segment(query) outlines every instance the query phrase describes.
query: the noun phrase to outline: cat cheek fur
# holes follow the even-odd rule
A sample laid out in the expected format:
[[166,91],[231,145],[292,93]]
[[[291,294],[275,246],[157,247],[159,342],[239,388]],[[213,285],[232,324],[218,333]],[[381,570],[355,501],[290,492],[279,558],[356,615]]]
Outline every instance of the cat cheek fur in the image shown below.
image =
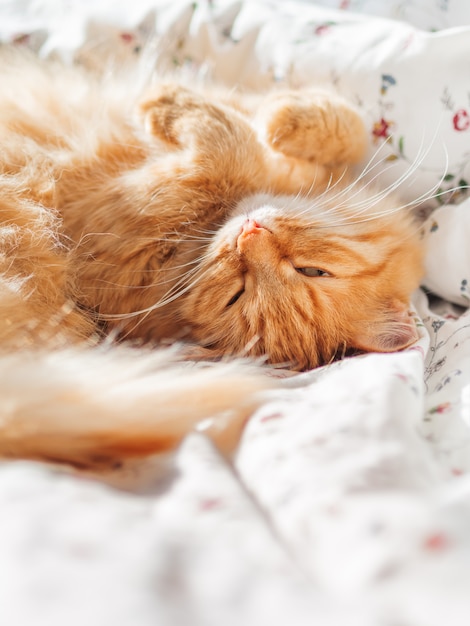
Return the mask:
[[[274,364],[283,364],[294,369],[304,369],[317,366],[334,355],[338,339],[334,328],[329,331],[322,322],[323,316],[319,314],[311,299],[294,288],[295,281],[286,282],[280,278],[275,265],[258,268],[256,272],[247,270],[243,277],[245,290],[234,304],[227,306],[230,297],[240,289],[240,273],[234,273],[227,263],[219,268],[219,274],[199,283],[184,304],[185,317],[190,328],[190,338],[198,343],[211,348],[215,354],[230,354],[260,358]],[[333,336],[332,345],[327,345]],[[334,325],[338,328],[338,319]]]
[[412,313],[408,309],[407,305],[395,299],[382,313],[377,313],[377,320],[363,328],[360,331],[354,339],[353,343],[358,349],[366,351],[383,352],[391,352],[403,349],[410,345],[418,339],[418,334],[414,322]]

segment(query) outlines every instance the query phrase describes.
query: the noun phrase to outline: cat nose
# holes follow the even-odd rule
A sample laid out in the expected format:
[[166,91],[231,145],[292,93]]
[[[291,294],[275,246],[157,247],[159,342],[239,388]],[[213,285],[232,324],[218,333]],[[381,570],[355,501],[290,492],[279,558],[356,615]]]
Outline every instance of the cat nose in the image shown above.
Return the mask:
[[255,220],[251,218],[246,218],[241,228],[239,235],[237,236],[236,245],[238,252],[243,254],[253,247],[258,247],[259,239],[260,235],[268,232],[267,228],[260,224]]
[[247,218],[243,224],[242,226],[242,230],[241,232],[248,235],[249,234],[254,234],[258,231],[264,228],[263,227],[262,225],[261,225],[253,219],[251,218]]

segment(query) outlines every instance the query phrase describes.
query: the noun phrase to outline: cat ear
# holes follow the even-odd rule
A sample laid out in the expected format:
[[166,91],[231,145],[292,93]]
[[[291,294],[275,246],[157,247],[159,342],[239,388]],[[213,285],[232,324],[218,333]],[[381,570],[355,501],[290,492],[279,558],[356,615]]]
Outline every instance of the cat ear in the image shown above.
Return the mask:
[[389,306],[384,309],[382,320],[372,324],[368,327],[360,330],[357,336],[352,342],[355,348],[371,352],[391,352],[403,349],[415,342],[419,336],[412,315],[405,304],[398,300],[394,300]]

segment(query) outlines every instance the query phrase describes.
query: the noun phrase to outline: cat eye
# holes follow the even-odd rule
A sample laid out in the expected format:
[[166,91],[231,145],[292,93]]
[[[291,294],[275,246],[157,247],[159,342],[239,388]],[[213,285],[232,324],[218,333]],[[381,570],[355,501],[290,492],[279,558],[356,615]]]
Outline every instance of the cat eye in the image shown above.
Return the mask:
[[306,276],[311,277],[329,277],[332,275],[327,272],[321,269],[312,267],[295,267],[296,271]]
[[237,302],[240,297],[244,292],[244,289],[241,289],[230,299],[226,305],[226,308],[231,306],[236,302]]

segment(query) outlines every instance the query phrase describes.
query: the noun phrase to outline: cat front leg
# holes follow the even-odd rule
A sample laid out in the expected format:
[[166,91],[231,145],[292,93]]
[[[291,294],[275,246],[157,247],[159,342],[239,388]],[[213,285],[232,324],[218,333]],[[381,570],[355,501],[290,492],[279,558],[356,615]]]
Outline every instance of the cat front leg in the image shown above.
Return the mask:
[[255,180],[264,174],[264,154],[254,129],[243,115],[231,108],[215,102],[209,98],[176,84],[167,84],[153,90],[151,94],[139,104],[138,113],[140,120],[148,134],[161,140],[171,149],[178,149],[190,153],[192,161],[203,166],[206,173],[217,173],[218,177],[228,176],[240,180]]
[[264,138],[268,145],[276,151],[290,157],[314,161],[318,164],[332,166],[354,164],[361,160],[365,154],[367,139],[364,123],[357,110],[344,99],[331,93],[316,91],[292,91],[274,92],[260,104],[257,114],[257,122],[263,126]]
[[217,142],[224,141],[223,151],[236,149],[239,140],[251,142],[256,140],[255,132],[241,115],[234,110],[214,102],[200,94],[177,84],[166,84],[153,91],[151,95],[140,103],[138,113],[146,131],[150,134],[175,147],[186,148],[191,145],[201,150],[207,149],[210,153],[218,152],[222,149]]
[[149,98],[143,100],[138,106],[138,116],[148,134],[157,138],[174,147],[184,147],[193,138],[194,132],[189,122],[201,115],[205,105],[204,101],[194,93],[182,86],[169,84],[164,85],[153,91]]

